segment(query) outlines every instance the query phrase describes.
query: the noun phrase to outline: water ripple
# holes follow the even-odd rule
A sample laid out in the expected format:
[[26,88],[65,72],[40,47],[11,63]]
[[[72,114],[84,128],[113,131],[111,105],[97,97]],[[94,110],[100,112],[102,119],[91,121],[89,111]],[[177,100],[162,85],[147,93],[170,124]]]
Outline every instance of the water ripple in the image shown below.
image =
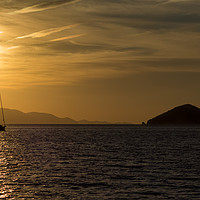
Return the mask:
[[199,199],[200,189],[200,128],[152,128],[129,126],[74,126],[16,126],[8,127],[7,133],[0,133],[0,199],[84,199],[98,200],[107,199],[167,199],[186,200]]

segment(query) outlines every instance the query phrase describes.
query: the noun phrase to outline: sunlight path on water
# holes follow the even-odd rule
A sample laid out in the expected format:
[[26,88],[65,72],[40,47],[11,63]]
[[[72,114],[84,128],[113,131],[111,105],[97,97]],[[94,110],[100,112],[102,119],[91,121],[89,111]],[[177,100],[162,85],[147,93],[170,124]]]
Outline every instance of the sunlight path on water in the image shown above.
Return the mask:
[[5,136],[6,138],[6,132],[0,132],[0,199],[3,199],[8,198],[13,191],[10,187],[9,181],[10,183],[10,178],[13,178],[10,175],[9,170],[10,172],[9,165],[8,160],[9,160],[13,157],[7,155],[8,151],[8,146]]
[[143,126],[138,127],[132,126],[107,125],[103,126],[93,125],[85,125],[81,126],[75,125],[26,125],[7,127],[7,132],[0,132],[0,199],[35,199],[39,200],[50,199],[57,199],[61,200],[70,199],[84,200],[137,199],[147,199],[151,200],[160,199],[164,200],[171,199],[188,199],[192,200],[199,199],[199,194],[200,168],[199,164],[200,134],[200,128],[154,128]]

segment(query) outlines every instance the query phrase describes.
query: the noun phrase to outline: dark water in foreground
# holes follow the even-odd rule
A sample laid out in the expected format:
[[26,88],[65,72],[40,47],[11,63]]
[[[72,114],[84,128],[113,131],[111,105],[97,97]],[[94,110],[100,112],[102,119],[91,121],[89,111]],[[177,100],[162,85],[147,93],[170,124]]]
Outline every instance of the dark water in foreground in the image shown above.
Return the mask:
[[128,126],[23,126],[13,126],[8,128],[6,133],[0,133],[0,199],[89,199],[93,200],[112,199],[176,199],[185,200],[200,199],[200,128],[152,128]]

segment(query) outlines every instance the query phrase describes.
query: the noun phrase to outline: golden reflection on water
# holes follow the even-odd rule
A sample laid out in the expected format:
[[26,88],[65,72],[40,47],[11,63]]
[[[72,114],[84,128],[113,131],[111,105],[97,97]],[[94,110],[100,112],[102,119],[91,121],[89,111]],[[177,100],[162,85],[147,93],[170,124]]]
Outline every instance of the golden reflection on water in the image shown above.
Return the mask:
[[6,136],[7,132],[0,132],[0,199],[5,199],[7,198],[12,199],[14,198],[10,198],[13,192],[12,185],[11,181],[13,180],[12,174],[10,174],[10,170],[8,167],[9,165],[8,158],[11,159],[12,159],[12,155],[6,155],[9,153],[9,149],[8,147],[9,145],[6,139]]
[[32,126],[26,126],[9,128],[7,133],[0,132],[0,199],[65,199],[106,199],[122,199],[126,198],[130,199],[199,199],[199,164],[197,161],[199,157],[200,128],[152,128],[128,126],[112,126],[108,125],[104,126]]

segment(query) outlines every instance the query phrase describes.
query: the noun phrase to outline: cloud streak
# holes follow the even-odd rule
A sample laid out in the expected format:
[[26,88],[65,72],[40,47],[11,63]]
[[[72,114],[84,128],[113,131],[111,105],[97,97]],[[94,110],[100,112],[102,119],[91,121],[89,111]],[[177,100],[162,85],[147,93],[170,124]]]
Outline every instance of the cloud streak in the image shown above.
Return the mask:
[[26,35],[15,38],[18,39],[33,38],[39,38],[47,36],[51,34],[59,32],[65,30],[73,28],[78,26],[80,24],[75,24],[71,25],[61,27],[53,28],[52,28],[44,30],[37,32],[36,32]]
[[[47,12],[33,13],[78,2],[78,0],[47,0],[43,1],[35,0],[12,0],[13,4],[12,10],[15,9],[17,13],[31,13],[28,15],[6,15],[3,21],[5,28],[2,26],[1,30],[6,32],[8,24],[7,20],[9,21],[11,30],[10,36],[6,33],[2,35],[1,40],[14,39],[9,41],[10,49],[20,46],[19,50],[9,52],[20,57],[23,61],[25,56],[28,59],[32,58],[34,52],[36,60],[39,59],[48,65],[47,72],[51,65],[55,65],[59,70],[60,64],[52,64],[46,57],[51,57],[60,56],[60,60],[66,65],[79,66],[89,66],[91,63],[91,69],[98,67],[103,68],[109,68],[112,64],[122,71],[131,71],[131,69],[139,71],[187,71],[191,70],[197,71],[200,62],[193,62],[199,55],[199,27],[200,17],[198,10],[200,3],[194,0],[114,0],[107,1],[103,0],[99,1],[95,0],[85,0],[76,6],[68,7],[66,6],[61,9],[54,9],[51,13]],[[74,59],[67,59],[65,54],[74,56]],[[70,29],[78,26],[75,31]],[[157,58],[152,62],[151,57]],[[192,59],[187,61],[180,58]],[[76,40],[77,37],[78,43],[70,40]],[[62,26],[66,24],[73,24],[68,26]],[[160,59],[166,57],[172,60],[164,59]],[[55,28],[51,28],[53,23]],[[13,29],[19,27],[17,31]],[[63,31],[69,29],[67,33]],[[34,66],[36,65],[33,60]]]
[[68,36],[55,39],[49,41],[53,42],[65,40],[70,39],[76,38],[86,35],[84,34],[75,34],[77,35],[72,35]]
[[51,0],[46,2],[45,2],[31,6],[26,7],[16,11],[13,13],[21,13],[19,14],[27,13],[38,12],[43,11],[49,9],[56,8],[63,5],[68,5],[81,1],[79,0]]

